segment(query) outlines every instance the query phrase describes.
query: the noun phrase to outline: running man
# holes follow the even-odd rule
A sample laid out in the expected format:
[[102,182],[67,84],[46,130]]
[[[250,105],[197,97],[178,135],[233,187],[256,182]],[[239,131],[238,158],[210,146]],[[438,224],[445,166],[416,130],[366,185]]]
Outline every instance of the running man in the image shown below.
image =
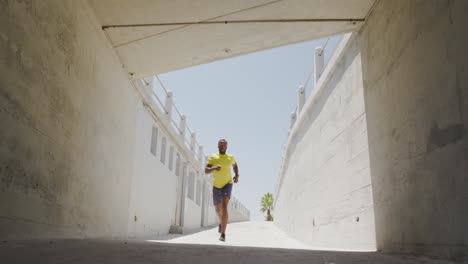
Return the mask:
[[[233,155],[226,153],[228,143],[224,138],[218,141],[218,147],[219,153],[210,155],[205,170],[205,174],[213,173],[213,200],[219,220],[218,232],[221,233],[219,240],[225,243],[225,234],[228,221],[228,205],[231,195],[233,183],[237,183],[239,177],[237,164]],[[231,169],[231,165],[235,173],[234,179],[232,178]]]

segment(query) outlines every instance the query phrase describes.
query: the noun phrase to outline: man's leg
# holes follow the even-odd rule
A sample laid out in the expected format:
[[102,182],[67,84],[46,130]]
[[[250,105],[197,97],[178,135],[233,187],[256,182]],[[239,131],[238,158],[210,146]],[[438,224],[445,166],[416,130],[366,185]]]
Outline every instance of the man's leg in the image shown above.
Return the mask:
[[[219,222],[222,228],[223,214],[223,203],[221,202],[217,204],[216,203],[215,208],[216,212],[219,220]],[[221,232],[222,234],[222,229]]]
[[228,196],[224,196],[222,201],[223,202],[219,204],[222,208],[221,226],[222,234],[226,234],[225,233],[227,227],[228,219],[228,204],[230,199]]
[[223,196],[222,189],[217,188],[213,186],[213,203],[215,207],[216,212],[219,221],[218,232],[221,233],[222,214],[223,212],[222,208],[222,204]]

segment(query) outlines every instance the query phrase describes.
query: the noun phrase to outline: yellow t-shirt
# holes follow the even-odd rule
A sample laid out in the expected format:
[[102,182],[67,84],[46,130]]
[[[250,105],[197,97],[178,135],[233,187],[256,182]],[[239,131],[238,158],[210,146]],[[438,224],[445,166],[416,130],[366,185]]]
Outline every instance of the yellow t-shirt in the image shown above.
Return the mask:
[[221,170],[219,171],[214,170],[212,173],[213,173],[213,186],[217,188],[221,188],[225,186],[225,185],[229,183],[233,183],[232,179],[231,170],[231,166],[236,163],[234,156],[230,154],[223,154],[215,153],[217,154],[212,154],[209,158],[207,163],[212,165],[215,166],[221,166]]

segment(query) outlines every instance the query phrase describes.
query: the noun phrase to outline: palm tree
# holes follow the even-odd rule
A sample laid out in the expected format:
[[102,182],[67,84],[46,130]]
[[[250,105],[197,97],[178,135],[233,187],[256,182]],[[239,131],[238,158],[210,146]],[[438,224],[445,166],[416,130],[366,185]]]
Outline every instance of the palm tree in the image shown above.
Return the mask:
[[273,215],[272,217],[271,212],[273,209],[273,195],[270,193],[265,193],[261,199],[261,207],[260,211],[264,213],[265,212],[267,212],[266,221],[273,221]]

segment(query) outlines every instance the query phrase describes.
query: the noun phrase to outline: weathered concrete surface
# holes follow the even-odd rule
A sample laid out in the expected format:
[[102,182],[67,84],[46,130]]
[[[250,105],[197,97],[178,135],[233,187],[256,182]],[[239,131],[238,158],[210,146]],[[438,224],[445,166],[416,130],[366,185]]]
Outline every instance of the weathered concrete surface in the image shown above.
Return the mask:
[[[350,129],[349,133],[367,132],[368,136],[370,171],[374,202],[375,228],[378,249],[386,252],[407,253],[440,256],[457,260],[466,260],[468,249],[468,156],[467,128],[468,124],[468,51],[468,17],[468,2],[463,0],[444,1],[434,0],[381,0],[357,36],[356,49],[348,50],[344,62],[350,64],[351,54],[358,52],[362,61],[362,72],[355,66],[355,81],[361,73],[364,85],[366,125]],[[293,133],[292,142],[298,145],[286,154],[286,158],[293,161],[286,162],[286,176],[279,192],[277,211],[277,222],[291,233],[306,234],[314,225],[316,207],[330,208],[322,198],[342,193],[340,184],[356,184],[360,181],[345,177],[336,179],[337,175],[353,175],[353,169],[339,171],[346,163],[332,163],[334,159],[349,152],[346,144],[338,145],[339,150],[332,152],[336,139],[323,146],[323,137],[318,131],[331,136],[341,131],[339,123],[326,131],[327,126],[318,126],[321,116],[328,117],[323,123],[327,125],[344,116],[339,111],[355,113],[356,107],[362,107],[363,101],[353,101],[348,105],[342,105],[344,97],[340,97],[340,104],[331,104],[334,98],[333,92],[326,94],[330,99],[317,101],[317,110],[298,122],[302,134]],[[340,210],[331,211],[330,216],[339,216],[351,208],[344,207]],[[362,83],[347,82],[349,89],[362,88]],[[345,225],[342,233],[353,232],[350,225]],[[360,145],[351,144],[352,148],[367,145],[363,139]],[[320,179],[323,175],[327,175],[330,185]],[[328,107],[339,114],[332,115],[327,112]],[[346,76],[337,71],[333,78]],[[363,167],[365,173],[369,176],[369,167]],[[303,235],[303,240],[316,241]],[[324,174],[328,168],[334,168],[330,173]],[[294,226],[300,226],[300,231],[294,230]],[[338,88],[341,83],[331,83]],[[341,132],[337,138],[344,137]]]
[[103,33],[86,1],[8,1],[0,1],[0,233],[0,238],[71,237],[125,237],[127,232],[130,179],[133,172],[133,157],[135,134],[135,113],[138,100],[118,59]]
[[[433,260],[408,256],[399,256],[385,255],[373,252],[346,252],[316,251],[301,249],[292,249],[299,244],[283,234],[270,223],[252,223],[252,225],[243,223],[228,225],[232,232],[224,246],[218,240],[216,229],[211,229],[204,232],[192,234],[186,239],[182,237],[166,241],[170,243],[136,240],[66,240],[44,241],[9,241],[5,243],[0,243],[0,257],[3,263],[7,264],[26,263],[122,263],[202,263],[206,264],[217,263],[238,263],[273,264],[277,263],[342,264],[413,264],[447,264],[452,262],[437,260]],[[279,244],[285,248],[279,248],[272,240],[280,239]],[[193,241],[203,245],[184,244]],[[276,248],[266,248],[262,246],[276,246]],[[237,246],[230,246],[235,242]],[[213,243],[218,245],[206,245]]]
[[[259,23],[237,23],[201,25],[170,25],[141,27],[109,28],[105,29],[106,33],[119,55],[127,70],[134,73],[133,78],[139,78],[227,58],[257,51],[331,35],[357,29],[363,22],[345,22]],[[347,19],[354,18],[361,19],[365,17],[376,0],[292,0],[284,1],[262,0],[200,0],[196,1],[188,0],[169,1],[159,0],[134,1],[120,0],[88,0],[102,25],[156,23],[208,21],[220,21],[270,19],[342,18]]]
[[[129,212],[128,237],[142,238],[167,233],[171,225],[175,223],[176,201],[177,195],[176,193],[178,178],[175,174],[175,168],[169,170],[168,164],[169,158],[169,147],[175,145],[161,123],[156,121],[145,106],[140,103],[137,107],[136,120],[135,124],[136,128],[134,159],[134,171],[131,188]],[[162,143],[161,142],[163,137],[167,139],[166,150],[166,161],[164,165],[160,160]],[[156,156],[150,150],[153,127],[159,131],[155,134],[156,142]],[[172,154],[175,162],[175,155],[178,151]]]
[[372,181],[375,207],[377,244],[380,250],[394,252],[408,252],[430,255],[440,255],[460,259],[466,258],[468,250],[468,90],[468,26],[468,1],[462,0],[443,1],[435,0],[381,0],[360,33],[362,55]]
[[369,250],[375,249],[374,217],[370,174],[366,119],[364,101],[360,51],[357,40],[347,35],[340,44],[322,76],[322,80],[316,85],[292,131],[286,148],[275,210],[275,222],[291,235],[316,247]]

